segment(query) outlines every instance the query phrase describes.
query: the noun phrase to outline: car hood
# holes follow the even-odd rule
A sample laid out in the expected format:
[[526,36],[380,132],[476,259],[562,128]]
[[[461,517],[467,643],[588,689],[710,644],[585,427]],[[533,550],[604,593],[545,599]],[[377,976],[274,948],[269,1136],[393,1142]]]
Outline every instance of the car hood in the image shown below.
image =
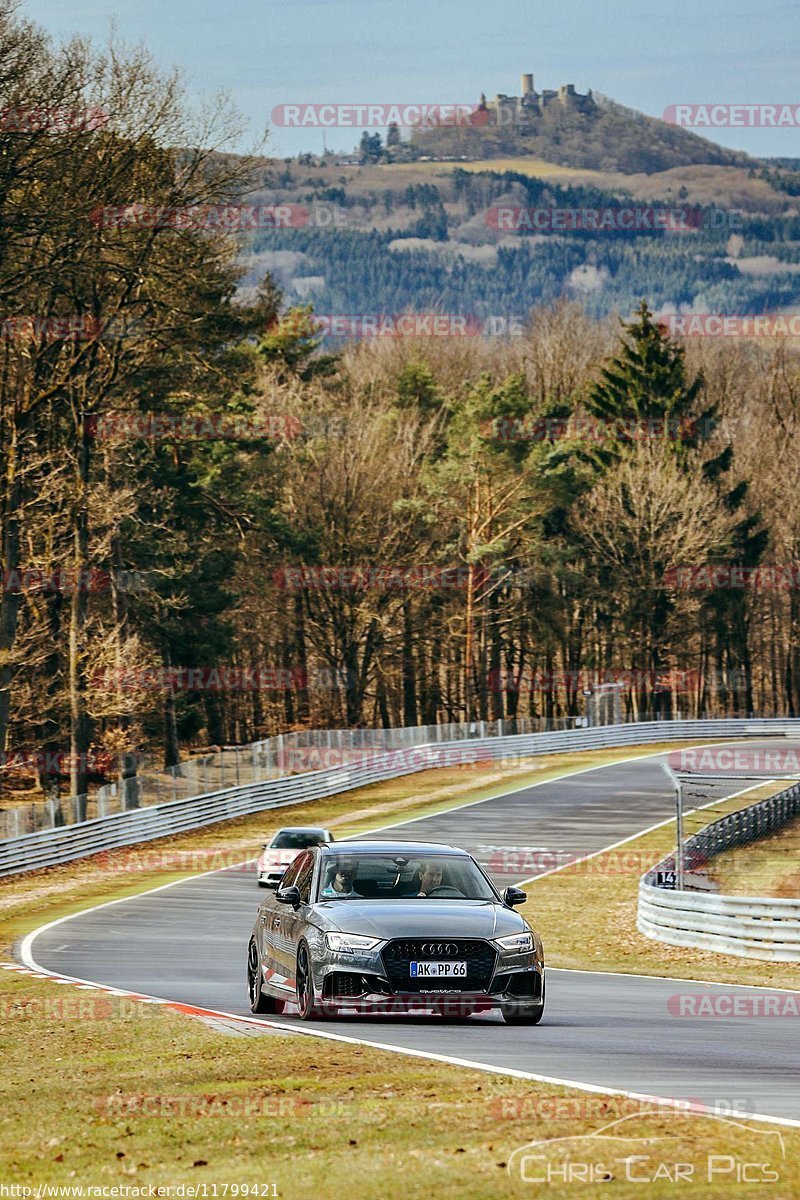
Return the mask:
[[530,927],[519,914],[497,902],[460,900],[454,901],[413,899],[406,902],[399,900],[366,901],[348,900],[320,901],[315,908],[326,929],[373,936],[385,939],[403,937],[457,937],[494,938],[526,930]]

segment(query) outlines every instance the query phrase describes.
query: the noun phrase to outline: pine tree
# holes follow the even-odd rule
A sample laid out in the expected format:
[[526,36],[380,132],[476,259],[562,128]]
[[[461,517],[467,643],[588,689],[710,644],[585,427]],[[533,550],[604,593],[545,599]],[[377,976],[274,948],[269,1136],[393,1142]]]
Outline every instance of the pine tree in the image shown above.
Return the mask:
[[633,321],[624,325],[625,333],[620,350],[601,370],[601,380],[591,388],[586,404],[589,414],[601,423],[608,436],[601,444],[606,447],[605,461],[615,458],[632,442],[660,435],[675,445],[679,458],[684,458],[687,449],[706,439],[712,428],[714,409],[710,407],[698,413],[698,403],[705,383],[701,373],[689,382],[686,375],[685,352],[654,319],[646,303],[643,299]]

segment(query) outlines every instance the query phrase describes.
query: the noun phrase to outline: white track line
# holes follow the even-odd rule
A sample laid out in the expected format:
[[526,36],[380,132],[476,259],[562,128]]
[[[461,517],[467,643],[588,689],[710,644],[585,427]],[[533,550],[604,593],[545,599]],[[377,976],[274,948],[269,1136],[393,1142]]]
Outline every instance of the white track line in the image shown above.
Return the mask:
[[[201,1009],[202,1012],[249,1025],[264,1026],[289,1034],[296,1034],[351,1044],[368,1046],[375,1049],[450,1065],[465,1067],[490,1073],[566,1087],[594,1094],[619,1095],[649,1103],[660,1104],[686,1111],[686,1102],[668,1097],[661,1097],[579,1081],[543,1075],[433,1052],[395,1046],[360,1038],[324,1031],[313,1030],[245,1017],[222,1010]],[[55,973],[37,963],[33,956],[33,943],[39,935],[66,922],[110,906],[124,903],[165,890],[188,880],[180,879],[156,887],[131,897],[126,897],[98,904],[50,922],[29,933],[20,944],[19,953],[25,966],[39,975],[59,982],[97,986],[96,981]],[[530,788],[558,782],[571,776],[635,761],[659,757],[669,751],[664,750],[570,772],[565,775],[521,786],[509,792],[456,806],[448,812],[497,799]],[[800,1128],[800,1120],[750,1113],[741,1118],[771,1124]],[[107,988],[111,994],[173,1005],[182,1003],[167,998],[127,992],[114,988]],[[196,874],[187,878],[194,879],[227,871],[230,866]],[[592,857],[650,831],[646,830],[586,857]],[[622,975],[626,973],[583,971],[593,976]],[[672,981],[670,977],[631,975],[637,979],[660,978]],[[708,986],[726,987],[747,985],[731,985],[709,982]],[[705,985],[707,981],[685,980],[673,980]],[[650,828],[655,829],[669,823],[672,817]],[[714,1116],[716,1109],[702,1109],[698,1110]],[[424,818],[413,818],[396,824],[405,824]],[[751,985],[757,990],[788,990],[771,988],[759,989],[758,985]],[[197,1006],[183,1005],[184,1009]]]

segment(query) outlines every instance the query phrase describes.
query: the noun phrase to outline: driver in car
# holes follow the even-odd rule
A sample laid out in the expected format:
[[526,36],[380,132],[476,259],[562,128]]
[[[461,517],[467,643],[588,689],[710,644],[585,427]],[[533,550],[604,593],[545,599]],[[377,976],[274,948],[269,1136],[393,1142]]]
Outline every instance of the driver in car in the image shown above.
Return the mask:
[[421,897],[427,896],[442,885],[442,866],[433,861],[429,861],[422,866],[420,874],[419,891],[409,894]]

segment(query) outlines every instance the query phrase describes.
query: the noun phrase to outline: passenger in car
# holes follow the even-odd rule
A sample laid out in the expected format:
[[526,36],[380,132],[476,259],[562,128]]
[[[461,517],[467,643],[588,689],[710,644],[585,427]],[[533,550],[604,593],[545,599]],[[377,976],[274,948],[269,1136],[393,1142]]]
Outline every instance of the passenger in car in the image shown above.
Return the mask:
[[363,898],[360,893],[354,890],[353,883],[355,875],[355,867],[346,864],[342,864],[336,868],[331,879],[321,893],[322,898],[330,897],[335,898],[343,897],[352,898]]

